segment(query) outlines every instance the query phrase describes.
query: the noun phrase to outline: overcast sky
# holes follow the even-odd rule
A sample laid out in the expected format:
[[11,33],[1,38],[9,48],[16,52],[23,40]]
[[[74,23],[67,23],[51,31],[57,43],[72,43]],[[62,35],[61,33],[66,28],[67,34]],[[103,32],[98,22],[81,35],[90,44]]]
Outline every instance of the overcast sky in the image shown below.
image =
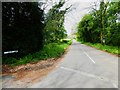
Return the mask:
[[71,5],[72,5],[72,6],[68,12],[67,12],[65,16],[65,20],[64,25],[69,35],[70,35],[72,30],[75,30],[73,31],[78,30],[76,28],[79,22],[85,14],[89,13],[92,9],[94,7],[94,3],[98,3],[98,0],[68,0],[70,1],[66,2],[63,8],[68,7]]
[[[100,0],[64,0],[67,1],[61,9],[64,9],[70,6],[72,7],[68,10],[68,11],[65,16],[65,20],[64,24],[65,28],[67,31],[68,35],[70,35],[73,30],[75,31],[77,26],[79,22],[85,14],[89,13],[92,9],[95,3],[97,4],[99,1]],[[46,13],[53,4],[53,2],[59,2],[59,0],[48,0],[49,2],[48,3],[48,7],[46,9]]]

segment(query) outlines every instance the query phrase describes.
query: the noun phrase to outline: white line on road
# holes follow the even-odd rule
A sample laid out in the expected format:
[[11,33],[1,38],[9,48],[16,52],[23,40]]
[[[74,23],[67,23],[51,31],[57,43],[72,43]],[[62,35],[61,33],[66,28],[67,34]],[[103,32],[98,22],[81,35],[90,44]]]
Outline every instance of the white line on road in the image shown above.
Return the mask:
[[84,50],[84,54],[89,57],[89,58],[95,65],[95,62]]
[[[80,73],[82,75],[94,78],[96,78],[100,79],[100,77],[93,74],[91,74],[81,71],[69,68],[65,67],[59,67],[62,69],[73,72],[78,73]],[[108,81],[107,79],[106,81]]]
[[115,88],[118,88],[118,86],[114,83],[111,82]]
[[[117,85],[116,83],[115,85],[115,82],[118,83],[114,80],[112,80],[102,76],[103,77],[96,75],[85,72],[77,70],[71,68],[63,67],[59,67],[62,69],[73,72],[78,73],[82,75],[86,76],[97,79],[104,81],[109,82],[116,88],[118,88]],[[113,82],[114,82],[114,83],[113,84]]]

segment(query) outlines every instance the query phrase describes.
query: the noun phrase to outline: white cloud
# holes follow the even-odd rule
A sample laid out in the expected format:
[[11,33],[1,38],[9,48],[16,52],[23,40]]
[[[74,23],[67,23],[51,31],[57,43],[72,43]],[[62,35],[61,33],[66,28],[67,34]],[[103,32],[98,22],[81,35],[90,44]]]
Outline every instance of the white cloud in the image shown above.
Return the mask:
[[[82,17],[90,11],[94,4],[94,2],[99,2],[99,0],[64,0],[67,1],[61,9],[65,9],[67,7],[71,6],[72,4],[72,6],[68,11],[65,16],[65,20],[64,24],[65,28],[70,36],[71,32],[71,30],[75,30],[79,21],[83,18]],[[46,9],[46,13],[52,6],[53,5],[55,4],[53,3],[60,1],[58,0],[48,0],[49,2],[48,3],[48,7]]]
[[72,6],[68,12],[67,12],[65,16],[65,20],[64,25],[69,35],[71,34],[71,30],[75,30],[77,26],[77,25],[82,18],[85,14],[89,13],[89,11],[91,11],[95,2],[99,1],[97,0],[69,0],[68,3],[67,1],[63,7],[64,8],[69,7],[71,4]]

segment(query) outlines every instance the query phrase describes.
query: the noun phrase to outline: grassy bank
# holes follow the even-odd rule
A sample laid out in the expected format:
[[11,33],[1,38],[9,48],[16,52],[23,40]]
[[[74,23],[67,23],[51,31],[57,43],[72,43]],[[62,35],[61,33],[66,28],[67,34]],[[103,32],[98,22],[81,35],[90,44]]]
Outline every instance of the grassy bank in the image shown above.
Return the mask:
[[64,42],[60,43],[51,43],[47,45],[44,46],[42,50],[33,54],[30,54],[24,57],[17,60],[18,59],[12,58],[7,58],[4,62],[4,64],[9,64],[7,65],[15,66],[25,64],[32,62],[36,62],[41,60],[45,60],[49,58],[55,58],[59,57],[64,54],[65,49],[71,44],[71,41],[69,41],[65,43]]
[[105,51],[111,53],[111,54],[120,55],[120,51],[119,53],[120,49],[116,46],[113,46],[103,45],[99,43],[94,43],[93,45],[93,43],[78,41],[83,44],[84,44],[97,48],[97,49]]

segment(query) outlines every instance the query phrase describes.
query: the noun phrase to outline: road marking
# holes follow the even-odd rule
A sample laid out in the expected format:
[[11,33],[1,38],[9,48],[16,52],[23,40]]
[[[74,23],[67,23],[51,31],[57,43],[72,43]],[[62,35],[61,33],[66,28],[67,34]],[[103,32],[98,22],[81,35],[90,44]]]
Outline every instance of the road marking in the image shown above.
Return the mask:
[[118,86],[114,83],[111,82],[115,88],[118,88]]
[[117,84],[117,81],[109,79],[105,77],[103,77],[96,75],[85,72],[73,69],[65,67],[59,67],[62,69],[73,72],[78,73],[82,75],[86,76],[97,79],[104,81],[109,82],[116,88],[118,88],[116,84],[112,82],[116,82]]
[[[106,81],[110,81],[109,80],[103,77],[100,77],[93,74],[88,73],[81,71],[69,68],[63,67],[59,67],[62,69],[73,72],[78,73],[80,73],[82,75],[94,78]],[[100,79],[103,78],[105,79]]]
[[95,65],[95,62],[84,50],[84,54],[89,57],[89,58]]
[[66,70],[78,73],[79,71],[72,69],[64,67],[59,67],[61,68],[65,70]]
[[95,64],[95,61],[86,53],[84,49],[80,48],[87,57]]

